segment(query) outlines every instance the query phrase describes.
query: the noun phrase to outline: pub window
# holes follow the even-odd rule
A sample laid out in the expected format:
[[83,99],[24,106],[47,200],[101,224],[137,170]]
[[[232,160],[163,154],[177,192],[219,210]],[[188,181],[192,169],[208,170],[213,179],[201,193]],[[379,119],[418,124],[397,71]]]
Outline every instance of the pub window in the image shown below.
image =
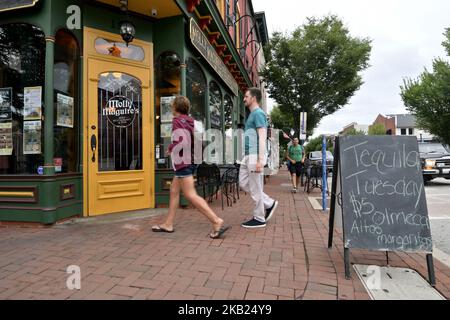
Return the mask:
[[221,120],[222,114],[221,110],[222,108],[222,97],[220,89],[217,83],[213,81],[211,81],[209,87],[209,96],[210,116],[211,128],[216,129],[221,129],[222,127],[222,118]]
[[[209,105],[210,127],[213,129],[220,130],[221,133],[222,131],[222,96],[220,88],[216,82],[212,81],[209,84]],[[219,153],[214,150],[211,154],[212,158],[210,158],[207,162],[219,163],[224,159],[220,159],[223,152]],[[208,141],[213,138],[208,137]]]
[[413,128],[410,128],[408,129],[409,135],[414,135],[414,129]]
[[201,68],[197,62],[191,58],[187,58],[187,81],[186,90],[187,96],[191,103],[191,115],[196,121],[197,129],[203,132],[205,128],[206,118],[205,112],[206,108],[206,78]]
[[170,168],[171,160],[164,155],[171,142],[171,133],[172,117],[171,105],[173,98],[181,93],[180,66],[181,64],[179,56],[174,52],[168,51],[163,53],[157,58],[155,67],[156,67],[156,144],[156,162],[157,168],[165,169]]
[[406,129],[401,129],[401,135],[406,135]]
[[235,159],[234,160],[233,137],[233,102],[229,94],[224,95],[224,114],[225,144],[225,154],[227,163],[233,163]]
[[79,47],[76,38],[70,33],[64,30],[61,30],[56,33],[55,40],[54,84],[54,108],[55,112],[54,143],[55,151],[54,158],[55,173],[73,173],[79,171],[79,120],[79,94],[78,70],[79,60]]
[[[195,131],[198,133],[202,133],[204,142],[206,139],[206,133],[205,129],[206,119],[206,87],[207,85],[206,78],[201,68],[197,62],[192,58],[188,58],[186,61],[187,67],[186,90],[186,94],[191,103],[191,115],[195,121]],[[203,146],[204,148],[206,145],[206,141]]]
[[145,57],[145,53],[142,47],[130,44],[126,45],[126,44],[122,42],[118,42],[102,38],[97,38],[95,41],[95,48],[98,53],[105,55],[107,55],[125,59],[139,61],[143,61]]
[[43,159],[43,137],[42,133],[43,125],[42,117],[43,113],[43,90],[45,77],[45,35],[41,29],[33,25],[21,23],[0,25],[0,174],[35,174],[42,173]]

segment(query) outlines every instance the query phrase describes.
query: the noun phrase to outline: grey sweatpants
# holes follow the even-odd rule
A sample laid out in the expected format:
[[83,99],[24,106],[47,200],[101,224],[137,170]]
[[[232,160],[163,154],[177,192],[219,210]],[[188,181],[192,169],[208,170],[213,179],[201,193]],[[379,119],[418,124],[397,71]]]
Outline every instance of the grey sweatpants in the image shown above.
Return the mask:
[[[256,157],[249,156],[245,156],[242,161],[240,166],[239,179],[239,184],[242,190],[250,194],[255,203],[255,207],[253,213],[255,219],[261,222],[265,222],[265,210],[269,208],[274,204],[274,200],[264,193],[263,189],[264,183],[263,178],[263,172],[258,173],[254,172],[256,168]],[[263,166],[265,165],[263,162]]]

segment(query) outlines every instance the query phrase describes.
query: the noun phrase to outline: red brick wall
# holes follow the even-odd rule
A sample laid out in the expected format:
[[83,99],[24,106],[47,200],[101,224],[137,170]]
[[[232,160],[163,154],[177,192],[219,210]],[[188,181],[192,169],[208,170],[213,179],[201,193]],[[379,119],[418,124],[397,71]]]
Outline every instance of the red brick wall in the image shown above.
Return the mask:
[[385,126],[386,130],[386,131],[391,130],[392,134],[392,135],[396,135],[396,129],[395,122],[395,118],[389,118],[385,117],[382,115],[378,115],[378,116],[372,125],[372,126],[378,124],[382,124]]

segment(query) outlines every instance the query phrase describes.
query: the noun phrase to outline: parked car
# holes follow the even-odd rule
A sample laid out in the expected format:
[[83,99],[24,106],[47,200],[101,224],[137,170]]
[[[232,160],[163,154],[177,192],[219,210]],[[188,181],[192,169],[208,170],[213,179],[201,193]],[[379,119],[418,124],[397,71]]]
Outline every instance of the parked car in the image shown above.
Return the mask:
[[[308,158],[310,161],[311,165],[317,165],[321,166],[322,164],[322,151],[313,151],[308,154]],[[326,160],[327,172],[329,173],[333,171],[333,165],[334,159],[333,155],[330,151],[326,151]]]
[[449,147],[443,144],[439,143],[419,143],[419,148],[420,156],[422,164],[422,170],[424,181],[426,182],[430,181],[435,178],[441,177],[450,180],[450,152]]

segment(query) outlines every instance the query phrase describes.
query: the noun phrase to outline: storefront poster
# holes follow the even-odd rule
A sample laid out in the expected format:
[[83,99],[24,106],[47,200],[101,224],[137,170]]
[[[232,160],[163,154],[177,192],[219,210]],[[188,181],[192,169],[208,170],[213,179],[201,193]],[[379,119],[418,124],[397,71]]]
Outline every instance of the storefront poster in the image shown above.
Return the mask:
[[12,105],[12,88],[0,88],[0,121],[8,120],[12,120],[12,113],[11,109]]
[[57,126],[72,128],[73,128],[74,118],[74,99],[71,97],[58,93],[57,96]]
[[58,173],[62,172],[63,159],[61,158],[54,158],[53,163],[55,167],[55,172]]
[[172,124],[170,123],[166,124],[162,124],[161,127],[161,137],[164,138],[170,138],[172,133]]
[[42,131],[41,121],[25,121],[23,128],[23,154],[41,154],[41,129]]
[[175,97],[171,96],[167,97],[161,97],[160,101],[161,111],[161,122],[163,123],[172,122],[173,116],[171,107]]
[[7,155],[7,156],[12,155],[13,148],[12,131],[12,124],[13,123],[10,122],[6,123],[0,123],[0,155],[4,156]]
[[41,120],[42,116],[42,87],[24,87],[24,120]]

